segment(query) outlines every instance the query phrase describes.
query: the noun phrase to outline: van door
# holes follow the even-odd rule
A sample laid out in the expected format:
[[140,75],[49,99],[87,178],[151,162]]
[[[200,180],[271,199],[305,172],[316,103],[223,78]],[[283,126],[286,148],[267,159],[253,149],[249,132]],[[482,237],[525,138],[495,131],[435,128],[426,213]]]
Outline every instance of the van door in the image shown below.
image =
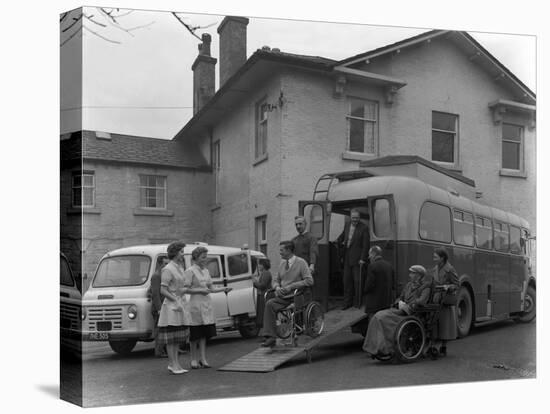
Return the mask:
[[225,255],[226,285],[232,289],[229,293],[221,293],[227,296],[228,310],[230,316],[242,314],[255,314],[255,294],[251,277],[251,259],[249,250],[242,250],[241,252]]
[[299,201],[299,214],[304,216],[307,222],[306,231],[310,232],[313,236],[317,238],[319,254],[316,265],[314,280],[313,295],[314,299],[320,303],[325,311],[328,309],[330,263],[329,258],[330,254],[329,247],[329,239],[330,217],[331,203],[327,201],[311,200],[306,201]]
[[392,195],[381,195],[367,198],[368,204],[370,208],[370,218],[371,246],[377,245],[382,248],[382,257],[391,264],[394,271],[394,277],[392,282],[393,296],[395,297],[398,290],[396,273],[398,269],[398,257],[397,234],[395,203]]
[[[206,265],[211,277],[214,286],[218,288],[223,287],[225,283],[223,276],[221,259],[219,255],[208,255],[208,261]],[[214,309],[214,315],[216,320],[226,318],[228,317],[228,308],[226,295],[222,291],[217,293],[211,293],[210,296],[212,300],[212,304]]]

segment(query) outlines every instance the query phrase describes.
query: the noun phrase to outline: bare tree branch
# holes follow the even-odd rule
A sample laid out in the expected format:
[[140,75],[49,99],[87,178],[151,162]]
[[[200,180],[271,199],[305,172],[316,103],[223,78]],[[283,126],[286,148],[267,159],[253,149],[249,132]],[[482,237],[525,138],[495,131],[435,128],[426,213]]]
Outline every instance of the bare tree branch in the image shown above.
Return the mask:
[[172,12],[172,13],[177,20],[190,32],[193,36],[202,41],[201,37],[198,36],[195,32],[195,31],[198,27],[193,29],[187,24],[174,12]]
[[72,28],[83,16],[82,12],[78,17],[79,18],[73,18],[74,21],[69,26],[62,30],[62,32],[65,32]]
[[71,12],[66,12],[62,14],[60,18],[60,24],[70,13]]
[[73,33],[66,39],[60,44],[60,47],[67,43],[70,40],[75,36],[80,33],[81,33],[83,25],[80,25],[74,33]]
[[103,8],[99,8],[99,10],[112,20],[114,23],[118,23],[112,15],[112,10],[109,12],[108,12]]
[[113,21],[112,22],[108,20],[109,23],[114,27],[125,32],[131,36],[135,36],[133,34],[119,24],[114,18],[114,17],[102,8],[99,8],[98,10],[107,17],[111,19]]
[[91,18],[95,16],[93,15],[88,16],[84,15],[84,17],[93,23],[102,27],[107,27],[106,25],[97,21]]
[[121,42],[110,39],[103,36],[87,27],[88,26],[83,25],[83,28],[95,35],[106,41],[117,44],[121,44]]
[[132,28],[126,29],[128,32],[144,28],[148,27],[154,24],[156,22],[154,21],[153,21],[149,23],[144,25],[137,26]]
[[[124,17],[128,15],[129,15],[134,12],[134,10],[130,10],[125,13],[121,13],[115,16],[117,18]],[[116,10],[119,11],[119,9]]]

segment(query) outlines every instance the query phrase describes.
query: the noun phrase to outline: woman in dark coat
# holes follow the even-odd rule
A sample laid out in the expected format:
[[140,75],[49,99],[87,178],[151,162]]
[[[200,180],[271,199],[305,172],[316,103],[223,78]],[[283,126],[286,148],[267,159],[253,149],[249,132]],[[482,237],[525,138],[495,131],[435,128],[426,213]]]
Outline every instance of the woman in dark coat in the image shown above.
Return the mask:
[[260,259],[258,262],[258,274],[253,276],[253,286],[257,289],[256,310],[256,324],[260,329],[263,325],[263,316],[265,304],[265,300],[264,297],[266,290],[270,289],[272,284],[272,276],[270,270],[270,263],[269,259]]
[[440,313],[439,318],[437,337],[442,341],[439,351],[440,355],[446,355],[446,345],[448,340],[452,340],[457,339],[456,304],[452,304],[459,286],[459,279],[457,273],[453,267],[448,261],[448,255],[445,249],[441,248],[435,248],[433,255],[433,259],[436,264],[434,268],[434,280],[437,285],[445,285],[448,287],[446,299]]

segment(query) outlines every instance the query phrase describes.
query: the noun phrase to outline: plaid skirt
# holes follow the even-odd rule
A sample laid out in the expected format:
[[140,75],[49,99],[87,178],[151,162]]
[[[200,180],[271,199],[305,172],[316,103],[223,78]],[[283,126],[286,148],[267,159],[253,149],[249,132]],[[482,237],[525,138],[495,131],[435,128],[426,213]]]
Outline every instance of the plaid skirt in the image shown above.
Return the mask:
[[165,327],[158,327],[158,335],[157,339],[161,345],[165,345],[180,344],[184,344],[187,342],[189,335],[189,330],[187,326],[183,325],[179,326],[174,326],[170,325]]

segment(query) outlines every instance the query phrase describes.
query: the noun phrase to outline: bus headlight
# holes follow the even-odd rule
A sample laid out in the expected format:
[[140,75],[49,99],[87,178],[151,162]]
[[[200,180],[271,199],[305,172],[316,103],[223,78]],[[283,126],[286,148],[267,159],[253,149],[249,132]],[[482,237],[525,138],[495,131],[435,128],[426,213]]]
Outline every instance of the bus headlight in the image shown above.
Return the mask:
[[132,320],[136,318],[137,316],[137,308],[135,305],[131,305],[128,309],[128,318]]
[[86,310],[86,308],[82,308],[84,307],[80,308],[79,312],[80,316],[80,318],[83,322],[85,320],[87,315]]

